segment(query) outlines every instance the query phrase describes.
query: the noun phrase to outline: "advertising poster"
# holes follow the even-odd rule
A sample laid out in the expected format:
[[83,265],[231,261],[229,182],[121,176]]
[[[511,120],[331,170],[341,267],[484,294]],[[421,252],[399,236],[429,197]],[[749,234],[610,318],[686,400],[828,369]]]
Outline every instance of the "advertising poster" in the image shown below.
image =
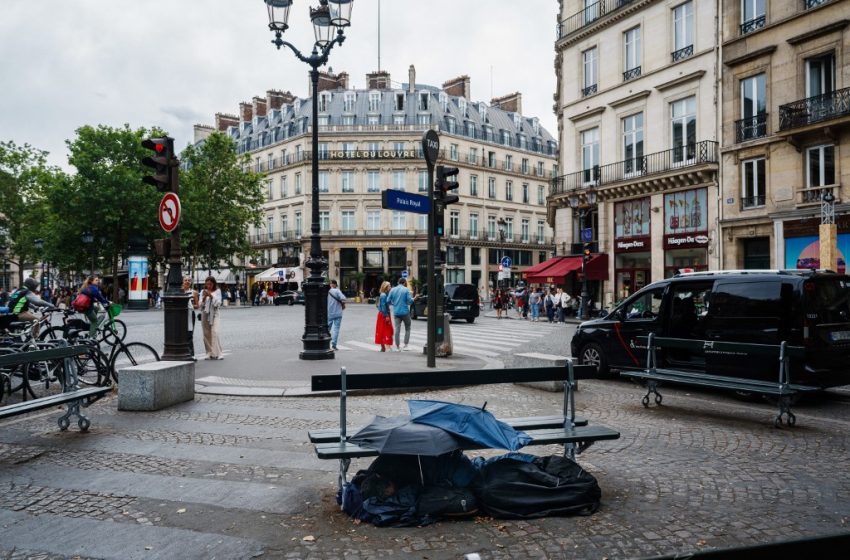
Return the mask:
[[692,232],[708,231],[707,202],[707,189],[696,189],[688,191],[666,194],[664,198],[665,218],[664,229],[665,235]]
[[649,197],[637,200],[616,203],[614,212],[615,228],[615,238],[634,237],[644,237],[650,235],[650,202]]
[[147,257],[143,256],[130,256],[128,260],[128,277],[129,279],[128,300],[138,300],[147,301],[148,283],[148,264]]
[[[820,247],[818,236],[785,238],[785,269],[820,269]],[[845,273],[846,267],[845,255],[850,254],[850,233],[838,234],[837,244],[838,248],[838,273]]]

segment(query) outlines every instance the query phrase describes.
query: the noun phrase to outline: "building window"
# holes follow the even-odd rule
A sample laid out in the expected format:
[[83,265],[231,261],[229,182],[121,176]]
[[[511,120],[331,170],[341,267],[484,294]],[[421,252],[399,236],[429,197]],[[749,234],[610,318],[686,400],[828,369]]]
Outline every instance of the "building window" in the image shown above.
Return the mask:
[[457,133],[456,132],[456,120],[453,118],[455,117],[447,116],[445,120],[446,120],[446,125],[448,133],[453,134]]
[[354,184],[353,186],[354,175],[353,171],[347,170],[341,171],[341,189],[343,193],[354,193]]
[[395,105],[394,107],[395,111],[404,111],[405,101],[405,94],[402,92],[397,92],[395,95]]
[[527,183],[523,183],[522,186],[522,201],[524,204],[528,204],[530,200],[529,193],[529,186]]
[[418,217],[416,226],[417,230],[423,232],[427,230],[427,226],[428,216],[427,214],[417,214]]
[[392,211],[392,229],[396,231],[402,231],[406,230],[406,219],[407,213],[402,211]]
[[267,169],[270,170],[274,168],[274,162],[273,153],[269,153],[268,155],[267,164]]
[[393,189],[403,191],[405,190],[406,175],[404,170],[393,170]]
[[368,146],[368,151],[375,153],[379,152],[381,149],[381,144],[378,142],[370,142],[366,145]]
[[450,211],[450,229],[449,233],[451,236],[458,237],[460,232],[460,211]]
[[468,162],[472,164],[476,164],[477,162],[477,148],[471,147],[469,149]]
[[544,176],[544,164],[542,161],[538,161],[537,164],[537,170],[536,175],[540,177]]
[[274,241],[274,216],[267,216],[267,237],[268,241]]
[[478,220],[479,217],[477,213],[471,213],[469,216],[469,229],[470,239],[478,239],[478,229],[479,225]]
[[381,95],[381,91],[370,91],[369,94],[368,112],[378,112],[380,107]]
[[475,125],[474,123],[470,121],[466,121],[465,124],[465,135],[471,138],[475,138],[476,136],[476,132]]
[[835,88],[835,57],[833,52],[813,58],[806,59],[806,98],[829,94],[833,92]]
[[526,158],[522,158],[521,165],[521,171],[524,175],[529,173],[529,160]]
[[273,200],[274,196],[273,191],[273,182],[270,178],[267,182],[267,200],[269,201]]
[[513,171],[513,167],[512,163],[513,159],[513,156],[509,154],[505,156],[505,162],[504,166],[505,170],[509,171]]
[[835,174],[834,145],[823,145],[806,149],[806,153],[807,163],[806,167],[807,171],[807,187],[817,187],[835,184]]
[[496,199],[496,182],[495,178],[491,177],[488,180],[488,198],[492,199]]
[[331,94],[328,92],[321,92],[319,96],[319,103],[318,112],[328,112],[331,100]]
[[295,233],[296,237],[301,237],[302,233],[302,215],[300,211],[295,211]]
[[743,35],[764,27],[766,21],[765,0],[742,0],[742,12],[741,34]]
[[457,161],[458,159],[458,145],[456,144],[450,144],[449,156],[452,161]]
[[742,162],[742,208],[746,209],[749,208],[761,207],[765,205],[765,194],[766,190],[765,179],[765,158],[759,158],[757,159],[747,160]]
[[513,196],[512,181],[506,181],[505,184],[505,200],[507,201],[511,201],[513,200]]
[[694,36],[693,8],[693,2],[689,1],[674,8],[673,13],[674,43],[674,47],[672,55],[672,62],[674,62],[692,56],[693,52]]
[[280,184],[280,194],[281,198],[286,198],[288,195],[288,179],[285,175],[281,177]]
[[296,173],[295,176],[295,185],[294,187],[295,191],[295,195],[299,195],[302,193],[301,184],[301,173]]
[[582,165],[583,174],[582,179],[584,184],[590,184],[595,182],[600,159],[599,136],[599,128],[592,128],[581,133]]
[[544,205],[545,203],[545,187],[541,185],[538,185],[537,192],[537,201],[538,205]]
[[356,145],[351,142],[342,142],[342,151],[346,157],[351,157],[353,153],[356,149]]
[[429,110],[429,105],[430,97],[429,93],[425,92],[420,92],[418,99],[418,111],[425,111]]
[[478,196],[478,175],[470,175],[470,196]]
[[487,239],[491,241],[496,240],[496,233],[497,229],[496,216],[487,216]]
[[544,223],[542,220],[537,220],[537,242],[541,244],[545,242]]
[[287,237],[289,228],[288,223],[288,215],[281,212],[280,216],[281,226],[281,233],[282,237]]
[[496,166],[496,156],[494,151],[489,151],[487,157],[487,166],[491,168],[495,168]]
[[342,231],[349,233],[353,232],[355,227],[354,224],[354,210],[343,210],[341,214],[342,222]]
[[394,115],[393,118],[393,124],[399,126],[401,126],[405,124],[405,116],[403,115]]
[[505,230],[506,240],[511,241],[513,237],[513,221],[514,221],[513,217],[506,217],[505,220]]
[[341,119],[342,125],[347,126],[353,126],[355,123],[355,116],[351,115],[343,115]]
[[329,192],[329,173],[326,171],[319,171],[319,193],[325,193]]
[[356,99],[356,92],[345,92],[344,97],[344,103],[343,112],[354,112]]
[[371,232],[377,232],[381,230],[381,210],[367,210],[367,230]]
[[374,126],[380,125],[380,115],[371,115],[367,116],[367,125]]
[[431,118],[430,114],[420,114],[418,115],[417,116],[417,124],[420,125],[425,126],[430,124],[431,122]]
[[623,37],[624,43],[624,82],[640,76],[641,72],[640,31],[640,27],[636,27],[625,32]]
[[762,73],[741,81],[741,118],[736,129],[736,141],[740,142],[751,139],[765,136],[767,120],[766,115],[766,75]]
[[525,243],[529,241],[529,219],[521,219],[521,241]]
[[325,210],[319,211],[319,225],[321,231],[330,231],[330,212]]
[[448,97],[446,93],[441,91],[438,95],[438,100],[440,104],[442,112],[447,112],[448,110]]
[[429,187],[429,175],[427,170],[420,170],[418,173],[418,192],[427,192]]
[[393,150],[399,154],[405,150],[405,143],[403,142],[394,142],[393,145]]
[[623,141],[624,173],[629,174],[640,173],[645,171],[643,157],[644,153],[643,122],[643,114],[639,113],[622,119],[623,127]]
[[597,93],[598,73],[598,51],[596,46],[583,52],[583,83],[582,96],[587,96]]
[[318,146],[318,150],[319,158],[320,160],[324,160],[328,159],[328,154],[329,150],[328,145],[327,143],[319,143]]
[[693,96],[671,103],[671,133],[673,153],[673,162],[680,164],[690,162],[695,159],[696,137],[696,97]]
[[376,170],[369,170],[367,173],[367,192],[373,193],[380,191],[380,172]]

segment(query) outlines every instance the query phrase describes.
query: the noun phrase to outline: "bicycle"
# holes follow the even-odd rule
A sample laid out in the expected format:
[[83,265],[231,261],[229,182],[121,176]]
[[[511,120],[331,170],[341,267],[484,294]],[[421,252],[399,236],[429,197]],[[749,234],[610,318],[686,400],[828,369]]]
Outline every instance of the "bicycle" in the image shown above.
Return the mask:
[[[104,354],[97,342],[87,338],[80,338],[76,343],[91,347],[93,351],[78,362],[78,376],[81,382],[91,385],[105,386],[111,384],[118,385],[117,371],[122,368],[160,361],[161,359],[155,349],[146,343],[138,342],[125,343],[121,340],[116,340],[115,344],[111,345],[109,355]],[[95,379],[86,376],[90,373],[95,373]]]
[[[78,313],[72,310],[64,310],[52,309],[62,313],[62,325],[51,326],[39,335],[39,340],[56,340],[62,338],[70,340],[82,332],[89,333],[90,321],[74,317]],[[97,328],[95,339],[99,342],[105,342],[112,346],[116,339],[124,340],[127,333],[126,325],[123,321],[114,318],[121,312],[121,306],[117,304],[112,304],[106,310],[107,320],[101,321]]]

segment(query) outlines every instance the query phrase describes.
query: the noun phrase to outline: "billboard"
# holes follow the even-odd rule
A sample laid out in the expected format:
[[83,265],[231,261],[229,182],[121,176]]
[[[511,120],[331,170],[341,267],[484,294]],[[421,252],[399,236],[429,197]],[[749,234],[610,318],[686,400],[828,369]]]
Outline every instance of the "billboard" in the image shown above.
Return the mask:
[[133,301],[147,301],[148,283],[148,259],[144,256],[129,256],[128,261],[128,300]]
[[[820,249],[818,236],[804,236],[804,237],[785,238],[785,269],[820,269]],[[845,273],[846,267],[845,255],[850,254],[850,234],[846,233],[837,235],[838,255],[838,273]]]

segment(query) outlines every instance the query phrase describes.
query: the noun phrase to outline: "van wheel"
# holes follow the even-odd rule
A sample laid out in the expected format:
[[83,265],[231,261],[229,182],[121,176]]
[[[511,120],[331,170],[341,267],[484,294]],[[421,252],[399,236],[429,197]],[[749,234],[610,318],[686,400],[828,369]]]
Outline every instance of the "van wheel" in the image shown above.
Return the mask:
[[609,368],[601,347],[596,343],[589,343],[582,347],[579,356],[579,362],[583,365],[594,365],[597,369],[597,373],[602,376],[607,376],[609,373]]
[[472,324],[470,323],[474,323],[475,319],[474,316],[473,318],[466,318],[466,322]]
[[417,320],[418,318],[416,311],[416,309],[414,305],[411,305],[410,310],[411,319],[413,320]]

